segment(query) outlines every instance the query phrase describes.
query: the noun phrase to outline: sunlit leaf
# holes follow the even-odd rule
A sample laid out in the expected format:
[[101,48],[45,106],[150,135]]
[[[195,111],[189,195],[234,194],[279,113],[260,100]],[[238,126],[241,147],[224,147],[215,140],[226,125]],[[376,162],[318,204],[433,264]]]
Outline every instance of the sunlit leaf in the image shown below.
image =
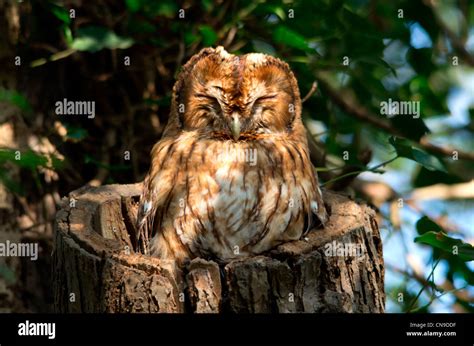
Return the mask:
[[73,38],[71,30],[69,26],[65,25],[63,27],[63,33],[67,44],[70,45],[71,45],[74,39]]
[[415,242],[429,245],[435,248],[437,248],[449,253],[454,256],[459,256],[460,259],[464,261],[470,261],[474,260],[474,247],[471,245],[462,241],[462,240],[449,237],[445,232],[439,232],[429,231],[420,236],[415,238]]
[[82,51],[96,52],[105,48],[112,49],[126,49],[133,45],[133,39],[119,36],[109,29],[102,27],[92,26],[89,26],[78,29],[78,34],[71,44],[71,48]]

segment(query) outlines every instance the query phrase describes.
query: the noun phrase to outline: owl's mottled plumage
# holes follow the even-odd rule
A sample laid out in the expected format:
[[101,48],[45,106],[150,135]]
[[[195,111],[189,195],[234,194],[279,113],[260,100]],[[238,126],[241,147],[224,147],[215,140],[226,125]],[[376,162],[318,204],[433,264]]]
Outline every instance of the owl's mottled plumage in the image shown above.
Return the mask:
[[316,174],[310,161],[305,129],[301,119],[301,100],[296,80],[288,65],[277,58],[262,54],[230,55],[222,47],[204,49],[185,64],[174,87],[170,118],[161,140],[154,145],[151,154],[151,167],[145,179],[139,208],[138,225],[143,251],[160,258],[176,260],[180,264],[197,256],[223,261],[261,253],[283,242],[298,239],[313,223],[315,214],[322,224],[327,218]]

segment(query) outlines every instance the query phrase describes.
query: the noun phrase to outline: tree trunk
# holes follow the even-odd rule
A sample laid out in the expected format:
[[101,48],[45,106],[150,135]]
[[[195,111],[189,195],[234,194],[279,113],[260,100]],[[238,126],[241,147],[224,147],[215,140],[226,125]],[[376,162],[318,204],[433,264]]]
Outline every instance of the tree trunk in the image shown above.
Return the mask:
[[288,312],[384,312],[384,270],[381,241],[373,210],[342,195],[330,192],[325,193],[325,199],[331,212],[330,220],[324,229],[313,230],[302,240],[286,243],[262,255],[221,265],[201,258],[194,259],[186,268],[176,269],[173,263],[135,253],[134,223],[141,184],[129,185],[110,185],[97,188],[85,187],[71,193],[69,197],[64,199],[55,221],[55,245],[53,255],[53,286],[56,312],[227,312],[245,313]]

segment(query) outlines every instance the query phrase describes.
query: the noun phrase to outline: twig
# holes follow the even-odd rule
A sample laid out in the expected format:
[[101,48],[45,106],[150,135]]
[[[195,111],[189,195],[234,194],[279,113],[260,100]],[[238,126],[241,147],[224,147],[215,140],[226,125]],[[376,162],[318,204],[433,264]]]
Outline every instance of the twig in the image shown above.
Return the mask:
[[427,280],[423,277],[415,273],[415,272],[411,273],[407,271],[388,263],[384,263],[386,268],[387,269],[407,277],[409,277],[417,281],[420,285],[425,286],[429,286],[441,292],[445,290],[435,284]]
[[433,295],[428,303],[420,307],[410,311],[411,312],[416,312],[429,307],[436,299],[438,299],[447,294],[453,293],[456,296],[455,292],[456,293],[469,287],[467,284],[466,286],[448,291],[443,292],[439,295],[433,294]]
[[[428,285],[424,285],[420,290],[415,298],[412,302],[407,310],[407,312],[412,312],[412,309],[416,303],[418,299],[419,298],[426,287]],[[431,279],[434,275],[434,272],[441,259],[438,259],[434,265],[427,279],[426,278],[427,282],[430,282],[430,286],[431,286],[430,277]],[[434,281],[433,279],[433,283],[434,285]]]
[[63,51],[58,52],[54,54],[47,58],[41,58],[30,62],[30,67],[32,68],[40,66],[50,62],[65,58],[72,54],[76,52],[76,50],[72,48],[70,48]]
[[225,40],[222,45],[226,48],[230,46],[234,40],[235,37],[238,30],[237,26],[232,26],[229,30]]
[[306,96],[303,97],[302,102],[303,104],[306,101],[316,92],[318,85],[316,81],[314,81],[310,89],[306,95]]
[[343,179],[350,176],[357,175],[364,172],[375,172],[380,168],[390,163],[398,158],[399,157],[398,155],[394,157],[375,166],[364,170],[352,171],[337,177],[322,184],[322,186],[333,183],[336,181]]

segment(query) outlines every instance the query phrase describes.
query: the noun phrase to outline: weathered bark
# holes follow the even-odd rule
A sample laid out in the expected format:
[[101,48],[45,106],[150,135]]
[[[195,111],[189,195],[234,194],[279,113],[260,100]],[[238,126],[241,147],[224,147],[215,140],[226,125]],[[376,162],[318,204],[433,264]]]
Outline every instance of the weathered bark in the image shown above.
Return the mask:
[[[53,254],[53,286],[55,298],[55,310],[59,312],[234,312],[238,313],[291,312],[383,312],[385,303],[382,246],[374,211],[365,205],[356,203],[344,196],[329,192],[325,193],[325,199],[331,212],[330,220],[325,228],[311,231],[304,239],[284,244],[262,255],[221,265],[201,258],[195,259],[186,268],[176,269],[173,263],[142,255],[134,252],[135,243],[133,227],[140,189],[140,185],[112,185],[96,188],[88,187],[72,192],[68,198],[63,199],[63,204],[55,220],[55,248]],[[346,245],[359,252],[342,253],[342,248]]]

